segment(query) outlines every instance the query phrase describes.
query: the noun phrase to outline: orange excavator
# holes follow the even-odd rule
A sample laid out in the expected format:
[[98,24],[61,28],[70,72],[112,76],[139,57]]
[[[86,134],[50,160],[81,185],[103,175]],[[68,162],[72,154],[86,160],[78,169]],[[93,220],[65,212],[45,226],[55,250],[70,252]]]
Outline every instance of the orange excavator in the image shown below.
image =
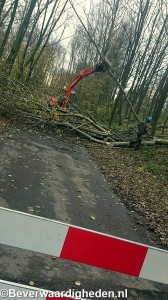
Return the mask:
[[66,88],[65,96],[61,99],[62,98],[55,99],[57,98],[51,98],[49,101],[49,105],[52,106],[56,107],[58,106],[63,109],[65,109],[68,107],[68,103],[70,100],[72,94],[74,94],[73,89],[78,82],[83,78],[87,76],[96,72],[104,72],[108,69],[109,65],[105,59],[103,62],[96,65],[97,66],[87,68],[80,71],[80,72],[74,79]]

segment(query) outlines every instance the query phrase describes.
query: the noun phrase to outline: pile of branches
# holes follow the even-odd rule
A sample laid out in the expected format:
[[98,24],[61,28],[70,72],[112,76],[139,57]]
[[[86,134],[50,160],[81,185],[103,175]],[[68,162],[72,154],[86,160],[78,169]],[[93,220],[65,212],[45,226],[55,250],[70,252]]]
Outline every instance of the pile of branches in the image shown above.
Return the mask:
[[49,129],[50,131],[54,131],[58,128],[68,129],[81,135],[88,139],[96,142],[103,143],[123,140],[117,132],[110,131],[109,129],[102,126],[97,123],[92,117],[79,112],[75,109],[71,108],[70,110],[64,110],[58,107],[51,107],[47,102],[49,100],[45,94],[39,94],[38,92],[38,97],[35,99],[33,94],[28,91],[25,98],[25,90],[19,89],[17,93],[9,90],[11,89],[5,90],[0,89],[0,96],[2,100],[0,104],[0,114],[8,118],[15,120],[21,124],[25,124],[32,127],[37,128]]
[[[129,146],[129,141],[135,134],[135,130],[119,131],[110,129],[97,123],[95,119],[90,115],[82,110],[76,105],[71,102],[70,109],[67,110],[59,108],[51,107],[48,103],[49,98],[44,89],[40,92],[35,90],[30,89],[19,81],[15,80],[8,80],[5,85],[1,78],[0,90],[1,103],[0,104],[0,114],[11,119],[15,120],[21,124],[25,124],[30,127],[45,129],[55,132],[58,128],[67,129],[76,133],[92,141],[113,146]],[[144,142],[150,145],[157,143],[161,143],[168,144],[168,142],[164,140],[154,139],[155,140]]]

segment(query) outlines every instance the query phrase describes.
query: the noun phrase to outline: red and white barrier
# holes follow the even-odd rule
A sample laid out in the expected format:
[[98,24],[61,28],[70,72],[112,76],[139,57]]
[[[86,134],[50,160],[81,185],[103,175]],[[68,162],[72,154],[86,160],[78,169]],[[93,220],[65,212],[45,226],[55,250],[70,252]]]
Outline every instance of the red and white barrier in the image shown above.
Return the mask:
[[48,219],[4,208],[0,208],[0,243],[3,244],[54,256],[64,259],[71,260],[76,262],[83,263],[105,269],[133,276],[155,281],[168,284],[168,251],[163,250],[130,241],[105,234],[74,226]]

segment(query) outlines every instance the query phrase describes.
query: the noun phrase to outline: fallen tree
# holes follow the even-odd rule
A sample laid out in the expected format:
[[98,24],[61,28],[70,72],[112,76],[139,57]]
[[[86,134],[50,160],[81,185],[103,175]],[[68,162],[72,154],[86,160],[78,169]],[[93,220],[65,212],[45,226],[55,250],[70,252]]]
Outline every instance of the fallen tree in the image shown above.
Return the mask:
[[[149,146],[160,145],[168,145],[168,140],[161,139],[157,139],[155,138],[151,141],[142,141],[142,144],[145,145]],[[129,146],[129,142],[112,142],[111,145],[113,147],[127,147]]]
[[[118,130],[110,129],[97,123],[97,121],[88,114],[76,106],[71,103],[71,108],[68,110],[53,107],[48,105],[47,96],[45,93],[35,93],[35,95],[24,85],[18,81],[13,81],[8,79],[8,86],[4,88],[0,85],[0,95],[1,99],[0,108],[0,114],[16,121],[21,124],[25,124],[34,128],[45,129],[49,130],[53,132],[61,128],[77,134],[91,141],[115,147],[127,147],[131,139],[137,135],[134,129],[129,129],[124,131]],[[142,142],[147,145],[168,145],[168,141],[163,139],[158,139],[154,138],[154,139]]]

